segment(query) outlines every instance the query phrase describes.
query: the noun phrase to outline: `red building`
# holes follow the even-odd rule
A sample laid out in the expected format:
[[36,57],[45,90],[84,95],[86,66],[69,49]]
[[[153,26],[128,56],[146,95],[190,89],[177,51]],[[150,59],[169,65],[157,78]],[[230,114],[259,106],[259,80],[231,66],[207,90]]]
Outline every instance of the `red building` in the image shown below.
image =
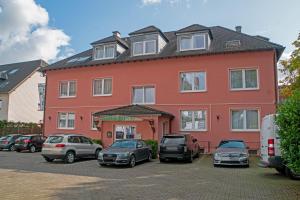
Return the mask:
[[259,36],[252,36],[242,33],[239,27],[234,31],[220,26],[208,27],[197,25],[192,25],[177,31],[164,32],[153,26],[147,27],[131,33],[126,37],[121,37],[119,32],[114,32],[111,36],[92,43],[91,49],[55,63],[46,68],[44,72],[47,77],[45,119],[45,134],[66,133],[81,133],[102,141],[106,147],[116,139],[127,138],[160,139],[163,134],[185,132],[192,133],[194,137],[198,139],[207,152],[212,151],[221,139],[244,139],[253,150],[259,149],[259,140],[260,122],[263,116],[275,112],[277,101],[277,73],[276,64],[284,49],[282,46],[269,42],[267,38]]

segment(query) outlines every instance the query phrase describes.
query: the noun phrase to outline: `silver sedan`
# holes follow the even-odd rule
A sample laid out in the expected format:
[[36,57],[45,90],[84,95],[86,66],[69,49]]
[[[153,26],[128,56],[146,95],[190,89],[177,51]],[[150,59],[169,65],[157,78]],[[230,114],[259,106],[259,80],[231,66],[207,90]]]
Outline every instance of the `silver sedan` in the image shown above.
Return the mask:
[[249,156],[248,149],[245,144],[244,141],[240,140],[222,140],[216,150],[216,151],[213,156],[213,162],[214,166],[225,165],[237,165],[249,167]]

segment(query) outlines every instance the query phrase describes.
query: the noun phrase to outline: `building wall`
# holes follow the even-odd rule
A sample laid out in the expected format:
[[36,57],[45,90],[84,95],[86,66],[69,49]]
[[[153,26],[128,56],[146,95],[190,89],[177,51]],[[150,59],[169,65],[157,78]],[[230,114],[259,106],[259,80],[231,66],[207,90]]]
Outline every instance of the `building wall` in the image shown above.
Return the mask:
[[9,99],[9,95],[7,94],[0,94],[0,99],[2,102],[2,106],[0,110],[0,120],[7,120],[8,118],[8,109]]
[[[221,139],[242,139],[246,140],[251,148],[255,148],[259,147],[259,132],[232,132],[230,126],[230,108],[258,108],[260,111],[260,119],[266,115],[275,112],[276,96],[275,91],[276,89],[274,73],[274,51],[262,51],[260,52],[253,52],[190,57],[168,59],[99,66],[63,70],[47,71],[48,82],[47,86],[46,109],[45,130],[46,134],[61,132],[73,132],[84,133],[95,138],[99,137],[98,131],[91,131],[91,123],[90,114],[94,112],[126,105],[131,104],[132,87],[143,85],[155,85],[156,100],[155,105],[150,105],[156,108],[173,114],[175,118],[172,122],[171,132],[181,132],[180,127],[180,110],[192,110],[207,109],[207,131],[202,132],[196,131],[191,133],[208,148],[212,148],[216,146]],[[229,69],[234,68],[248,68],[256,67],[259,72],[259,89],[251,91],[230,91],[229,80]],[[180,72],[185,72],[188,71],[206,71],[207,92],[180,93]],[[112,77],[113,85],[112,96],[98,97],[92,97],[92,80],[100,77]],[[76,112],[76,126],[75,130],[57,130],[57,113],[62,111]],[[77,80],[77,96],[74,98],[59,98],[59,80]],[[79,116],[83,116],[83,120],[79,120]]]
[[27,79],[21,84],[13,91],[9,94],[8,119],[9,121],[22,122],[32,122],[39,123],[41,119],[42,121],[43,119],[43,111],[39,111],[38,108],[39,99],[38,86],[39,83],[45,83],[45,77],[42,77],[40,72],[35,72],[32,76]]

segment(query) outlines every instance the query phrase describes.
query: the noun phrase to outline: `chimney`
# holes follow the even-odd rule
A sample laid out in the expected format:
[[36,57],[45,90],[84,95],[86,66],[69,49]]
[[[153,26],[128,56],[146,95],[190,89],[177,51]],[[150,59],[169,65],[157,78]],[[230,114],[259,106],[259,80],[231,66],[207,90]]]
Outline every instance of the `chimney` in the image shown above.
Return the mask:
[[241,32],[242,26],[236,26],[235,28],[236,32],[242,33]]
[[119,38],[121,37],[121,35],[119,31],[113,31],[112,34],[113,32],[113,36],[115,36]]

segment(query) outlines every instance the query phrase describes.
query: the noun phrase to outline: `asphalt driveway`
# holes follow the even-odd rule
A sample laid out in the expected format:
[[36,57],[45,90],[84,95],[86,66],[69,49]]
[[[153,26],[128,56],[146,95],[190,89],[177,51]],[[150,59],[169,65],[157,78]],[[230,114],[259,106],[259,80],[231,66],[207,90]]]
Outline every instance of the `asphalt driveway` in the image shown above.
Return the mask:
[[274,169],[264,169],[256,166],[258,158],[251,158],[250,168],[213,168],[210,156],[203,156],[191,164],[177,162],[160,164],[158,161],[146,162],[138,165],[134,168],[114,167],[98,167],[96,160],[86,160],[70,164],[65,164],[61,162],[48,163],[43,160],[39,153],[29,154],[31,153],[0,152],[0,192],[2,196],[1,199],[15,199],[24,198],[24,191],[27,191],[25,197],[39,199],[72,199],[131,200],[139,199],[152,200],[175,200],[186,199],[190,200],[209,199],[260,199],[264,200],[269,199],[286,199],[291,200],[296,199],[300,199],[300,181],[293,181],[285,177],[280,175]]

